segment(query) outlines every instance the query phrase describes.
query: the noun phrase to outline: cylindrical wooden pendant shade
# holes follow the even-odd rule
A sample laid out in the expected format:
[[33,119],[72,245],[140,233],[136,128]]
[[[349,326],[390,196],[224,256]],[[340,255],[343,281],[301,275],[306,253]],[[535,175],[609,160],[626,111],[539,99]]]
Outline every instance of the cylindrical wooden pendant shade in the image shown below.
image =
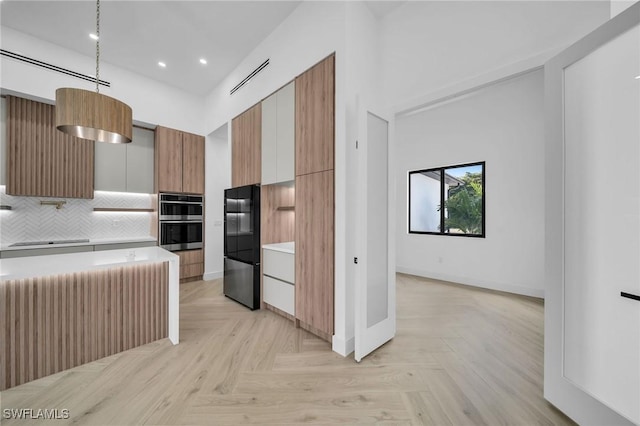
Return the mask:
[[111,143],[129,143],[132,139],[132,111],[129,106],[114,98],[91,91],[74,88],[58,88],[56,92],[56,128],[63,132],[80,138]]

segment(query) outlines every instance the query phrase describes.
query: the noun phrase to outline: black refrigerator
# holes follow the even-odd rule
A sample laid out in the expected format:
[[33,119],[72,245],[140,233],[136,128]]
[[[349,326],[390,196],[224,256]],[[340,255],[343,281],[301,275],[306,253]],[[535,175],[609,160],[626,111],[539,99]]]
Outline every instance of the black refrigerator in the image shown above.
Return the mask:
[[256,185],[249,185],[225,190],[224,197],[224,278],[223,291],[226,296],[244,305],[253,310],[259,308],[260,302],[260,187]]

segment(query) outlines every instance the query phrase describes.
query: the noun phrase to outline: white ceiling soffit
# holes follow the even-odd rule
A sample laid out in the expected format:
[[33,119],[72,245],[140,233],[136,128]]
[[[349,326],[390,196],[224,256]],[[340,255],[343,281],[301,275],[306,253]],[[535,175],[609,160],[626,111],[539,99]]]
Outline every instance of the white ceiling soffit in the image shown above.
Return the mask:
[[378,18],[382,18],[406,2],[405,0],[395,0],[390,1],[386,0],[382,0],[378,1],[374,0],[370,0],[365,2],[365,3],[374,14]]
[[[219,84],[233,69],[299,5],[300,1],[114,1],[102,0],[101,4],[100,39],[101,62],[118,66],[197,95],[207,94]],[[95,1],[17,1],[5,0],[0,3],[0,19],[2,25],[47,41],[91,57],[95,57],[95,43],[88,35],[95,32]],[[55,64],[67,68],[73,68],[73,64]],[[166,68],[158,67],[159,60],[167,64]],[[200,58],[206,59],[206,66],[199,63]]]

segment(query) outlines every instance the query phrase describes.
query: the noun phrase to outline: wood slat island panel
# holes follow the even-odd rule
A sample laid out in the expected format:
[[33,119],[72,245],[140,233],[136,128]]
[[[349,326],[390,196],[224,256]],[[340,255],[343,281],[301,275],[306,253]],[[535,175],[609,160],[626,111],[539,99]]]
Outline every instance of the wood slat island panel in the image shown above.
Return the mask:
[[168,337],[168,302],[169,262],[161,262],[31,278],[0,281],[0,390],[2,390],[163,338]]

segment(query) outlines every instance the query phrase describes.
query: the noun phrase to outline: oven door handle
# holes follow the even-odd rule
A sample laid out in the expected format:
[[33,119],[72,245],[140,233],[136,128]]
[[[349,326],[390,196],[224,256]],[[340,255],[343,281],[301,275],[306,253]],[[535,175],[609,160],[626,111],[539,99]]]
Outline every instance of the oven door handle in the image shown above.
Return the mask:
[[160,220],[160,223],[177,224],[193,224],[202,223],[203,221],[202,219],[199,219],[195,220]]

